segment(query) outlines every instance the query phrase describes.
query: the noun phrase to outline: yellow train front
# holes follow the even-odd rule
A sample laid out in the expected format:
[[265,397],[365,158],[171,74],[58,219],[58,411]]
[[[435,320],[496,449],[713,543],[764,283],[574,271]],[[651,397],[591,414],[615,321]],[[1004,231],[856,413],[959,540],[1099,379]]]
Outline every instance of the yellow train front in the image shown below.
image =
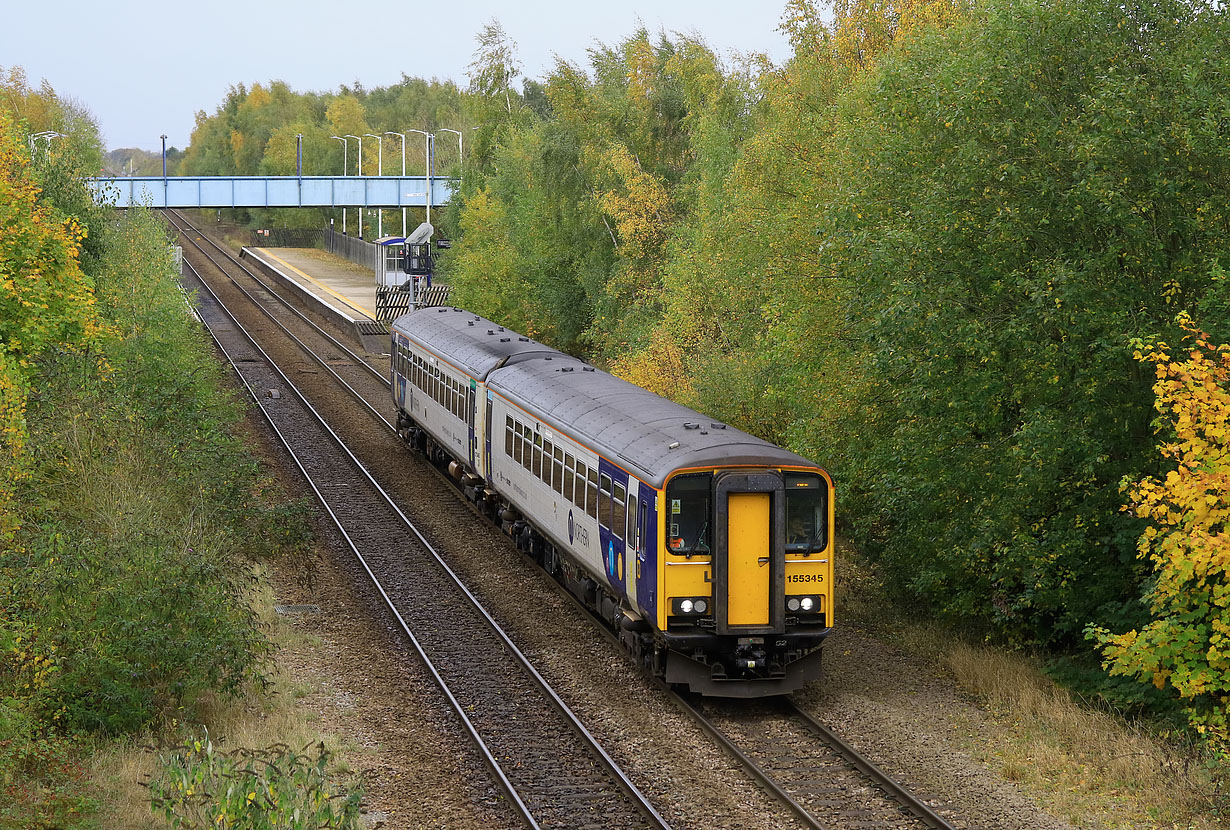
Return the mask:
[[658,604],[656,625],[661,647],[667,650],[662,668],[665,679],[704,694],[745,697],[787,693],[820,676],[820,646],[833,622],[833,487],[826,473],[812,466],[776,468],[724,467],[679,470],[670,476],[662,493],[661,534],[666,543],[656,576],[664,600]]
[[398,318],[392,332],[392,393],[403,437],[453,472],[471,498],[568,590],[616,630],[629,651],[659,677],[703,694],[741,698],[787,693],[820,675],[820,645],[833,624],[833,484],[826,473],[807,459],[686,408],[458,308],[426,308]]

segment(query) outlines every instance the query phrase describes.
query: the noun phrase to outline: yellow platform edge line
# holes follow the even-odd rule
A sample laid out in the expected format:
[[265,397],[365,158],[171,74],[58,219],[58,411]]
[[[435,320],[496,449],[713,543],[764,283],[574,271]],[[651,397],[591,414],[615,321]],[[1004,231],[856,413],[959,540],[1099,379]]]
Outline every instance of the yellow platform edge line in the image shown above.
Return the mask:
[[338,292],[321,283],[313,277],[263,248],[254,248],[263,255],[267,256],[344,304],[353,310],[361,313],[370,319],[376,319],[375,311],[362,307]]

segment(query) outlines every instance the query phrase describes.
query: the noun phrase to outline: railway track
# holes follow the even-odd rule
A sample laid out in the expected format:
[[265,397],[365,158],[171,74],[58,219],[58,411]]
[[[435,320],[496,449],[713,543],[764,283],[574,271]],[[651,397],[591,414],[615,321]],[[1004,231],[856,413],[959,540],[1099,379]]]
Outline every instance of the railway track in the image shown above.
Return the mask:
[[902,830],[924,827],[934,830],[953,830],[955,826],[788,698],[752,702],[708,700],[671,692],[677,704],[751,773],[759,783],[789,807],[804,825],[813,828],[833,827]]
[[[806,827],[949,828],[955,827],[828,729],[786,699],[773,702],[714,702],[682,696],[663,686],[663,692],[753,779]],[[238,259],[177,217],[176,226],[268,318],[282,327],[319,366],[331,375],[390,431],[395,431],[392,422],[380,410],[388,407],[389,378],[304,315]],[[452,479],[431,466],[438,481],[454,485],[427,496],[434,508],[457,517],[482,518],[482,514],[460,495]],[[338,356],[318,355],[288,328],[295,321],[308,326],[321,337],[317,347],[338,352]],[[352,383],[349,375],[338,371],[347,361],[360,366],[366,382]],[[241,268],[253,284],[245,288],[229,271]],[[195,240],[199,234],[219,253],[213,257]],[[597,627],[615,645],[619,641],[596,619]],[[573,602],[573,597],[560,587],[560,594]],[[574,605],[588,616],[588,610],[574,600]]]
[[196,271],[192,275],[201,287],[199,314],[324,507],[481,754],[511,806],[528,827],[668,827],[662,817],[595,740],[343,442]]

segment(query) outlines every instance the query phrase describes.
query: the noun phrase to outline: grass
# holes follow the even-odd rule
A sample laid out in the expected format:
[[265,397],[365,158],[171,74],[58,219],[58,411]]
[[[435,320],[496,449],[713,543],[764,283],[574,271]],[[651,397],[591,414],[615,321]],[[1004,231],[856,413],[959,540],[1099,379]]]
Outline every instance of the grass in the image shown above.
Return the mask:
[[839,539],[843,552],[838,606],[842,613],[922,662],[940,667],[990,714],[989,728],[967,738],[965,750],[1029,793],[1050,812],[1081,828],[1180,828],[1202,830],[1224,827],[1226,804],[1198,751],[1149,722],[1131,720],[1093,701],[1084,700],[1049,679],[1038,656],[1007,651],[972,642],[961,633],[936,623],[923,621],[894,606],[882,593],[874,570]]
[[[209,696],[201,700],[189,719],[191,724],[204,726],[223,749],[242,747],[264,747],[283,742],[297,749],[323,741],[333,754],[334,768],[345,777],[354,773],[348,758],[357,749],[340,736],[320,731],[315,725],[318,716],[297,702],[317,689],[319,679],[309,676],[291,676],[279,665],[270,670],[271,688],[266,692],[256,689],[240,700]],[[156,738],[148,734],[139,737],[110,743],[94,754],[88,774],[95,784],[105,795],[98,815],[100,826],[122,830],[170,826],[150,810],[150,793],[145,785],[158,769],[157,752],[150,747]],[[320,644],[297,630],[274,612],[274,596],[267,579],[261,579],[252,601],[280,653],[291,649],[318,648]],[[166,725],[165,733],[173,733],[187,724],[177,722]]]

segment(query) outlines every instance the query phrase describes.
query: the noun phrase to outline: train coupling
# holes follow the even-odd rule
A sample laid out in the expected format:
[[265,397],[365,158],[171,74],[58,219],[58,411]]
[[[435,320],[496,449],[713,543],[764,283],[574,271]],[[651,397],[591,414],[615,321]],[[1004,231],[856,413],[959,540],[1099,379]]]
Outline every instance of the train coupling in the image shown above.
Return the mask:
[[734,652],[733,659],[734,666],[739,669],[748,670],[765,669],[768,664],[768,658],[763,646],[763,638],[743,638],[749,640],[760,640],[760,643],[743,642],[742,638]]

